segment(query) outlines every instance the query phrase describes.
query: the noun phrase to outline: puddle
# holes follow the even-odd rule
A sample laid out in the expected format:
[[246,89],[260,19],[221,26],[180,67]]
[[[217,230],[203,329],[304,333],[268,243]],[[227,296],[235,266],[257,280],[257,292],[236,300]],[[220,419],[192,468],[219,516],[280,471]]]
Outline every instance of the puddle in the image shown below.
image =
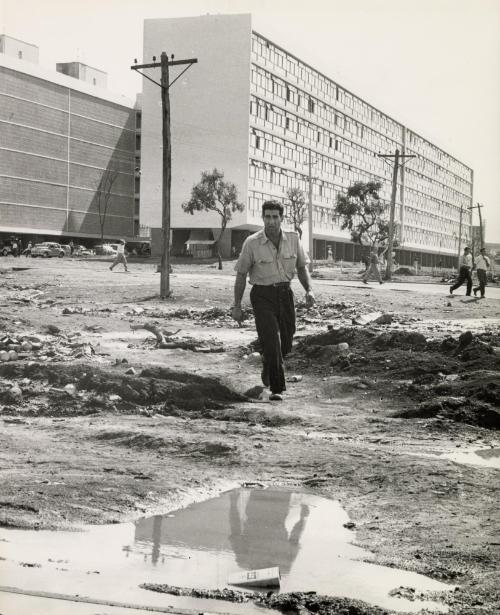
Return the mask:
[[[342,526],[349,518],[338,502],[310,494],[277,490],[239,489],[224,493],[218,497],[163,516],[159,515],[130,523],[86,528],[86,532],[55,532],[0,529],[0,565],[1,584],[33,591],[55,592],[153,606],[173,606],[178,608],[241,614],[266,612],[250,603],[243,604],[169,596],[140,589],[139,583],[158,583],[211,589],[226,587],[228,575],[235,572],[279,566],[282,576],[281,591],[315,591],[320,594],[357,598],[380,607],[414,613],[424,608],[444,612],[447,607],[430,601],[412,601],[388,595],[391,590],[400,586],[413,587],[417,592],[447,590],[450,586],[417,574],[359,561],[370,557],[370,553],[351,544],[354,534]],[[39,567],[24,567],[21,562],[35,564]],[[0,592],[0,613],[3,598]]]
[[479,465],[479,466],[500,469],[500,448],[490,448],[486,449],[466,450],[458,450],[447,453],[440,454],[439,457],[451,460],[457,463]]

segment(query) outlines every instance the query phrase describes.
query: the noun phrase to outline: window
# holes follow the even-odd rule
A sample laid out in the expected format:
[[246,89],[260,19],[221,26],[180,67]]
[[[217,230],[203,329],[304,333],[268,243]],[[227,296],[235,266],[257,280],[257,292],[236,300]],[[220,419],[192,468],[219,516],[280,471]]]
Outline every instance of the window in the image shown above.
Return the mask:
[[96,78],[93,78],[93,85],[96,85],[97,83]]
[[18,59],[23,59],[23,52],[24,51],[20,50],[18,52]]
[[308,110],[309,112],[314,113],[315,109],[315,103],[313,99],[312,98],[308,98]]

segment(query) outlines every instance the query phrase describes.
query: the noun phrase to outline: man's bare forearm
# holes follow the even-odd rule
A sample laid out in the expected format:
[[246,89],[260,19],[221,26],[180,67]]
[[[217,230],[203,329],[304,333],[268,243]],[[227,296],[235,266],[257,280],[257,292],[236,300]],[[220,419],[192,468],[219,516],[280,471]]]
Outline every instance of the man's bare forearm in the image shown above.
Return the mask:
[[311,289],[311,279],[307,267],[299,267],[301,268],[297,268],[297,276],[301,284],[306,292],[309,292]]
[[234,287],[234,306],[240,306],[242,300],[246,285],[246,274],[237,273],[235,282]]

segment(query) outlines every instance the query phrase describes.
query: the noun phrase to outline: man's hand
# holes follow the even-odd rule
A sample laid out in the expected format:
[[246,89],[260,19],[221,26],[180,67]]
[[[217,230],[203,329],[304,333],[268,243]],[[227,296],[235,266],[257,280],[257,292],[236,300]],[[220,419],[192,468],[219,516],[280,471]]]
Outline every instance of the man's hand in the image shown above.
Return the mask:
[[237,305],[233,305],[231,309],[231,317],[240,324],[243,320],[243,314],[241,306]]
[[306,292],[305,297],[306,307],[309,308],[314,306],[316,302],[315,300],[314,293],[310,290]]

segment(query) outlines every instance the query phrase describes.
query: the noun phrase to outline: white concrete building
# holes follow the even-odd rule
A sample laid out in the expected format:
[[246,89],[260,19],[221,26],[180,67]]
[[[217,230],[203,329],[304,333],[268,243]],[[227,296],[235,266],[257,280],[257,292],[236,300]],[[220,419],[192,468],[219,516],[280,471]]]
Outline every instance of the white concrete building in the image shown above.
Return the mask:
[[[336,196],[356,181],[379,181],[384,184],[380,195],[388,202],[390,197],[392,169],[376,154],[400,152],[417,155],[399,176],[396,209],[399,239],[398,262],[410,264],[419,259],[422,265],[453,264],[457,250],[461,208],[464,213],[461,244],[466,245],[470,238],[470,213],[466,208],[472,204],[473,171],[458,160],[261,35],[252,30],[250,15],[208,15],[199,17],[146,20],[144,26],[144,62],[150,62],[164,51],[178,59],[197,58],[197,62],[170,88],[172,144],[172,203],[173,253],[179,253],[194,228],[216,233],[221,221],[216,214],[185,214],[180,207],[203,172],[217,168],[225,173],[225,178],[237,185],[245,211],[235,215],[226,232],[224,247],[227,255],[232,245],[238,249],[247,233],[261,226],[261,205],[268,197],[285,201],[288,188],[300,187],[307,196],[309,184],[309,155],[314,162],[313,197],[314,258],[325,258],[329,246],[337,257],[357,261],[361,250],[350,241],[349,233],[341,230],[333,213]],[[143,80],[142,127],[141,223],[154,227],[161,226],[162,141],[160,88],[147,80]],[[181,68],[171,68],[171,82],[179,73]]]

